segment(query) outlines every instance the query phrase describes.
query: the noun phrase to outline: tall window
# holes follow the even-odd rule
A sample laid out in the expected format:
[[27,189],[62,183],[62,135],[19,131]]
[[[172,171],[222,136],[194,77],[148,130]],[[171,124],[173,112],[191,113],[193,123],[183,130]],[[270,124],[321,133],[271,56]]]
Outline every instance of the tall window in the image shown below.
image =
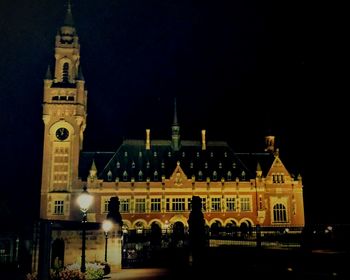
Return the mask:
[[236,211],[235,198],[233,197],[227,197],[226,200],[226,210],[229,211]]
[[227,173],[227,181],[231,181],[232,179],[232,173],[233,172],[229,171]]
[[206,210],[206,197],[201,197],[202,209],[203,212],[207,211]]
[[213,181],[216,181],[217,179],[217,172],[215,171],[213,171]]
[[68,83],[69,81],[69,62],[68,64],[67,62],[63,64],[62,80],[64,83]]
[[172,211],[185,211],[185,198],[173,198],[172,201]]
[[241,211],[251,211],[250,200],[250,198],[248,197],[241,197],[240,200],[240,206]]
[[127,181],[128,177],[128,175],[127,171],[124,171],[123,174],[123,181]]
[[108,212],[108,207],[110,198],[105,198],[103,202],[103,212],[106,213]]
[[199,171],[198,174],[198,180],[201,181],[203,180],[203,175],[202,171]]
[[57,215],[64,215],[64,201],[62,200],[57,200],[55,201],[54,202],[54,214]]
[[119,211],[122,213],[128,213],[129,211],[129,199],[120,199]]
[[142,181],[143,179],[143,172],[140,170],[138,174],[139,181]]
[[221,209],[221,198],[217,197],[215,197],[211,199],[211,207],[212,211],[220,211]]
[[154,172],[154,181],[158,181],[158,174],[157,170],[155,171]]
[[69,166],[69,148],[67,145],[66,147],[62,146],[57,146],[54,148],[53,169],[53,188],[56,190],[62,190],[66,189],[68,184]]
[[145,198],[137,198],[135,201],[135,212],[138,213],[144,213],[145,211]]
[[159,198],[151,198],[151,212],[160,212],[161,210],[161,199]]
[[287,222],[287,213],[286,208],[283,204],[279,203],[279,204],[274,205],[273,210],[274,222]]

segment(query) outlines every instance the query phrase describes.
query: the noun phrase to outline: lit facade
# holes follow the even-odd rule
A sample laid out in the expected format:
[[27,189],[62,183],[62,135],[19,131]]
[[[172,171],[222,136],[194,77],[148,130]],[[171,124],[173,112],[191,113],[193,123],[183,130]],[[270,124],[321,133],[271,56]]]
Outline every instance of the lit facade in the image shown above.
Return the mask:
[[206,131],[198,132],[200,141],[182,140],[180,136],[180,126],[177,120],[176,103],[174,110],[174,117],[169,140],[152,140],[151,131],[147,129],[143,140],[125,140],[116,152],[83,152],[83,141],[86,124],[88,96],[80,66],[80,45],[69,8],[65,20],[56,37],[55,46],[55,64],[53,73],[49,68],[44,81],[43,120],[45,125],[41,193],[41,218],[51,220],[78,221],[82,218],[76,200],[84,185],[94,197],[94,203],[88,214],[88,222],[102,222],[106,217],[109,199],[113,196],[118,196],[120,201],[120,210],[125,227],[140,229],[151,228],[153,223],[165,230],[174,226],[187,229],[192,195],[201,196],[203,211],[207,226],[220,225],[226,227],[264,225],[304,226],[303,189],[301,177],[293,178],[282,162],[274,143],[274,136],[266,136],[266,150],[256,153],[236,153],[224,142],[211,142],[206,140]]

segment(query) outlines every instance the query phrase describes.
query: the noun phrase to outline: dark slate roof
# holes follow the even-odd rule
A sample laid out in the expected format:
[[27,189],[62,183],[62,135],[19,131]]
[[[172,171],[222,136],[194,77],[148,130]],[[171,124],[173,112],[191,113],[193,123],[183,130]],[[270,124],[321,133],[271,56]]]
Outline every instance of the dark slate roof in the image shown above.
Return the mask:
[[[233,152],[226,142],[208,142],[206,150],[202,150],[200,141],[191,141],[181,140],[181,147],[179,151],[174,151],[169,140],[153,140],[151,143],[151,150],[145,150],[145,140],[125,140],[121,145],[117,151],[113,153],[109,152],[104,153],[98,152],[93,153],[83,152],[80,159],[80,176],[84,181],[87,177],[93,160],[95,161],[98,177],[106,181],[130,181],[132,177],[136,181],[146,181],[146,177],[153,181],[160,181],[163,175],[167,178],[171,176],[178,162],[188,178],[195,176],[197,181],[204,180],[208,177],[213,181],[223,178],[226,180],[234,180],[238,178],[241,180],[248,180],[254,178],[258,160],[259,161],[265,175],[272,162],[273,156],[267,153],[246,153],[239,154]],[[200,173],[202,173],[202,178],[200,178]],[[231,172],[231,176],[227,175]]]
[[244,163],[248,169],[254,172],[254,176],[255,176],[257,168],[258,163],[260,164],[262,172],[263,172],[263,176],[266,176],[275,158],[273,154],[271,153],[264,152],[262,153],[236,153],[236,154]]

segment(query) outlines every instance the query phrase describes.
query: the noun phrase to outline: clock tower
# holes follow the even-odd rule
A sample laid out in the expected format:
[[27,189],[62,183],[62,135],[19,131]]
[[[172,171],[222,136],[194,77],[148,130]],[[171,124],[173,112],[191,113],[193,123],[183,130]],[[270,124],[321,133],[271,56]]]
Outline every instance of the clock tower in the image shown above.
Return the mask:
[[80,65],[80,47],[76,30],[73,20],[70,3],[68,3],[67,13],[63,24],[58,31],[55,42],[55,63],[53,76],[49,65],[44,82],[43,112],[44,130],[44,137],[43,160],[41,194],[41,208],[40,217],[44,219],[68,220],[70,215],[70,210],[72,198],[72,194],[81,190],[82,186],[78,177],[79,155],[82,148],[83,139],[83,135],[86,125],[86,118],[87,92]]

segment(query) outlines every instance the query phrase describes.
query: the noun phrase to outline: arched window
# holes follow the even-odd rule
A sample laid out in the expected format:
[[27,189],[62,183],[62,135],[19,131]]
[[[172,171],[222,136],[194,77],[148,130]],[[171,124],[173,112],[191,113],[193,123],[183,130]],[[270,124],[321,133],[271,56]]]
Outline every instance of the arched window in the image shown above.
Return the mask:
[[140,170],[138,174],[139,181],[142,181],[143,179],[143,172]]
[[63,64],[62,80],[64,83],[68,83],[69,81],[69,62],[68,64],[67,62]]
[[217,179],[217,172],[215,171],[213,171],[213,181],[216,181]]
[[107,177],[108,181],[112,181],[112,173],[110,169],[107,174]]
[[117,169],[121,168],[120,167],[120,162],[118,160],[116,164]]
[[274,204],[273,211],[274,222],[278,223],[279,222],[287,222],[287,213],[286,208],[283,204],[279,203],[275,205]]
[[202,171],[199,171],[198,174],[198,179],[200,182],[203,178],[203,174]]
[[133,168],[135,168],[135,162],[133,160],[131,166]]
[[158,173],[156,169],[154,172],[154,181],[158,181]]
[[231,181],[232,179],[232,173],[233,172],[229,171],[227,173],[227,181]]
[[127,181],[128,177],[128,175],[127,171],[124,171],[123,174],[123,181]]

